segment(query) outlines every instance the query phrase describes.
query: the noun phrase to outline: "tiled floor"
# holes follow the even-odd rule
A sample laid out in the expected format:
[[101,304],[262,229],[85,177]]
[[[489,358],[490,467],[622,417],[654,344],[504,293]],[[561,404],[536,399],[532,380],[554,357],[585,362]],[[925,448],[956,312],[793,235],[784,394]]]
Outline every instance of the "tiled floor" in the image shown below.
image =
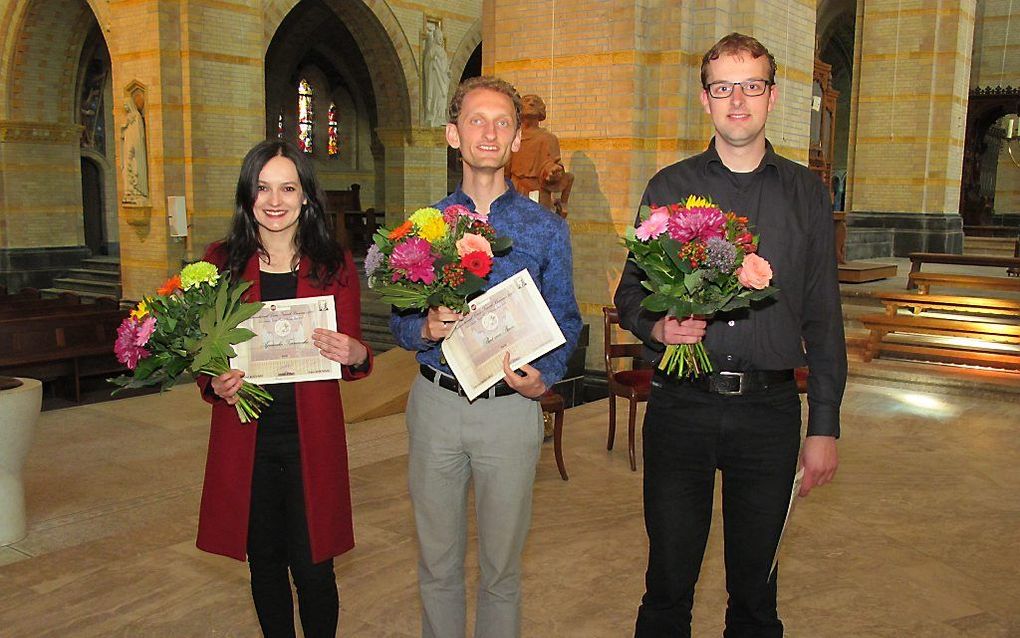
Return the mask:
[[[1020,637],[1020,426],[1013,392],[983,393],[914,383],[925,378],[906,365],[904,382],[854,381],[849,386],[843,412],[842,466],[836,481],[799,503],[783,550],[780,610],[790,635],[798,638],[855,637]],[[192,389],[186,387],[164,394],[47,412],[41,416],[26,472],[30,528],[26,539],[0,550],[0,637],[104,637],[258,636],[243,563],[197,551],[194,540],[209,413]],[[525,557],[525,637],[628,637],[642,589],[646,548],[641,511],[641,473],[628,471],[624,432],[614,452],[605,451],[606,403],[602,401],[575,408],[566,414],[565,457],[571,480],[561,481],[548,443],[537,471],[533,527]],[[406,484],[406,436],[401,415],[350,425],[350,454],[358,547],[338,560],[342,635],[367,638],[417,636],[418,624],[413,526]],[[709,544],[695,609],[695,636],[720,636],[724,602],[720,526],[717,519]]]

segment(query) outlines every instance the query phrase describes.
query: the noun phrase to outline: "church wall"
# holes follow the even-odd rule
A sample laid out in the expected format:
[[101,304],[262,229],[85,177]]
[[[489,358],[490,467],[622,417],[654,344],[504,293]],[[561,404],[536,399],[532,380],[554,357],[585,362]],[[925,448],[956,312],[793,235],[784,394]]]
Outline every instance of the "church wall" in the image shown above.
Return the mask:
[[[1020,166],[1014,163],[1004,145],[1000,151],[996,177],[996,186],[993,212],[997,216],[1006,216],[1006,219],[996,219],[996,224],[1007,224],[1013,226],[1020,226]],[[1013,146],[1013,156],[1020,162],[1020,143],[1014,141]]]
[[705,149],[711,134],[711,124],[699,101],[701,55],[722,36],[737,29],[760,38],[776,56],[779,64],[780,104],[770,117],[767,133],[779,152],[806,163],[809,128],[807,117],[813,60],[814,2],[752,2],[744,0],[692,3],[635,3],[628,0],[607,0],[574,4],[485,0],[483,6],[483,70],[510,80],[522,94],[537,93],[547,104],[547,120],[541,125],[559,136],[564,165],[576,175],[567,216],[572,236],[576,295],[584,318],[593,328],[587,358],[588,368],[602,368],[602,306],[610,303],[627,255],[618,239],[632,223],[646,182],[659,169]]

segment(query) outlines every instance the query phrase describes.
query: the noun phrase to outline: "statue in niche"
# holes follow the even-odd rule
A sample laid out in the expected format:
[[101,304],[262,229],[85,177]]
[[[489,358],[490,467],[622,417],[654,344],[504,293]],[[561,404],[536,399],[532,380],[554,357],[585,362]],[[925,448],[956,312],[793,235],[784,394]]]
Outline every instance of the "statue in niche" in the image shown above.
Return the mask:
[[440,23],[429,21],[426,26],[425,44],[423,58],[425,100],[424,119],[426,125],[436,127],[446,125],[448,116],[448,95],[450,79],[449,74],[449,59],[445,46],[445,39]]
[[105,137],[103,113],[103,87],[106,77],[106,71],[94,61],[89,67],[86,77],[84,95],[79,107],[82,129],[80,145],[84,149],[93,149],[100,153],[105,153]]
[[538,201],[543,206],[563,217],[567,217],[567,205],[575,175],[566,171],[562,163],[558,138],[547,130],[539,127],[539,122],[546,120],[546,105],[539,96],[531,94],[522,97],[521,125],[521,148],[511,156],[509,168],[511,179],[517,191]]
[[148,201],[149,191],[147,165],[146,132],[143,113],[145,102],[144,92],[140,89],[136,89],[131,92],[130,99],[126,100],[124,106],[126,114],[125,122],[121,128],[122,151],[121,168],[124,187],[123,204],[145,205]]

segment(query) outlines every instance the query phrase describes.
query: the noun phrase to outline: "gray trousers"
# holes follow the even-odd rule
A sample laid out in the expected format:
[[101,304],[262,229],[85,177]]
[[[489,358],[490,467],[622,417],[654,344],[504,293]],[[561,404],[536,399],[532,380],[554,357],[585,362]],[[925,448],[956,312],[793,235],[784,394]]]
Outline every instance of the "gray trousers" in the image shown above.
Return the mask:
[[419,375],[411,389],[406,415],[409,438],[409,484],[419,544],[419,585],[422,608],[422,638],[464,638],[466,631],[466,611],[464,563],[467,541],[467,501],[469,482],[474,482],[480,568],[475,629],[475,638],[517,638],[521,631],[521,555],[530,525],[533,486],[543,435],[540,404],[517,394],[495,398],[479,398],[473,403]]

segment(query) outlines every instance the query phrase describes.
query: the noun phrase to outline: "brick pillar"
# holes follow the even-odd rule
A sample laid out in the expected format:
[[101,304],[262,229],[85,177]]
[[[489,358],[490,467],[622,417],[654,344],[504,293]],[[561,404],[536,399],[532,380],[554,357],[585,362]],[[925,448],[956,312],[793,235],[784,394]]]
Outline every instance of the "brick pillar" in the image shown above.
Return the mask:
[[[110,47],[114,92],[115,132],[124,125],[125,86],[134,81],[146,87],[145,115],[150,196],[144,205],[123,204],[124,183],[118,171],[118,188],[122,274],[125,298],[138,299],[179,269],[182,261],[199,258],[209,242],[226,234],[242,155],[265,134],[261,14],[255,4],[225,4],[209,0],[191,0],[180,3],[154,1],[118,6]],[[191,227],[187,238],[170,238],[166,217],[167,196],[185,196]],[[123,152],[119,134],[115,134],[118,159]],[[150,33],[151,38],[136,38],[133,34]]]
[[379,128],[375,131],[384,148],[385,164],[385,198],[386,224],[398,223],[406,219],[407,215],[422,207],[428,206],[447,195],[447,146],[444,127],[426,127],[407,130]]
[[920,7],[905,8],[893,0],[869,0],[858,5],[850,137],[849,186],[847,194],[849,258],[884,256],[874,253],[881,242],[873,241],[869,249],[867,239],[884,234],[885,247],[877,250],[898,255],[920,250],[955,252],[962,251],[962,223],[958,212],[975,9],[975,1],[923,3]]
[[815,7],[813,2],[723,0],[657,3],[653,8],[630,0],[607,0],[578,3],[521,4],[512,0],[483,0],[483,70],[511,81],[521,93],[540,94],[547,106],[547,120],[541,124],[559,137],[565,167],[575,174],[568,219],[573,239],[575,287],[581,313],[593,329],[587,357],[588,368],[602,368],[601,306],[610,303],[627,257],[618,239],[632,223],[645,185],[656,170],[705,149],[713,129],[699,102],[701,57],[720,37],[737,30],[759,37],[778,57],[781,102],[771,117],[767,134],[779,152],[804,163],[807,157]]

